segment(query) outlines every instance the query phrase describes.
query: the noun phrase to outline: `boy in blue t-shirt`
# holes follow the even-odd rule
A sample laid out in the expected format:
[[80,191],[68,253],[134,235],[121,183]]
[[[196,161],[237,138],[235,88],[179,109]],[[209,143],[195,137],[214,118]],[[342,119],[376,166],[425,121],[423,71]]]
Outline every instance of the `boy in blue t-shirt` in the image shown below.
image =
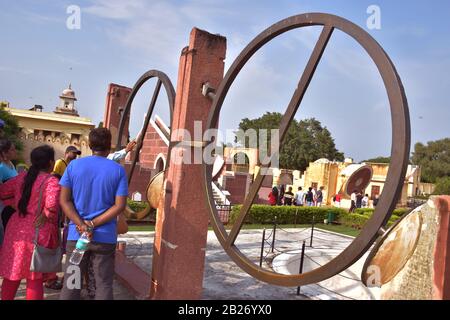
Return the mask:
[[[70,220],[67,247],[66,272],[69,265],[69,258],[81,233],[88,232],[91,240],[80,264],[81,272],[80,284],[86,272],[86,267],[90,262],[93,266],[96,285],[96,300],[113,300],[113,284],[115,251],[117,239],[116,227],[118,215],[125,209],[128,192],[127,178],[124,168],[120,165],[107,159],[111,146],[111,132],[105,128],[96,128],[89,133],[89,145],[93,153],[91,156],[71,161],[60,181],[61,189],[60,203],[65,214]],[[74,287],[70,273],[65,275],[64,286],[60,296],[60,300],[80,299],[81,288]]]

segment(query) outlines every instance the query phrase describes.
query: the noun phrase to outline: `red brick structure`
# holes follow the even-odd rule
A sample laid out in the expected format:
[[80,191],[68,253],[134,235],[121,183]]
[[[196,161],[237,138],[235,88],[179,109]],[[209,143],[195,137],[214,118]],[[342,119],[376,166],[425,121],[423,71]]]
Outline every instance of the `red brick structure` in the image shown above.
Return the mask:
[[[151,299],[200,299],[202,292],[205,253],[208,227],[208,214],[203,192],[186,192],[187,190],[204,189],[203,182],[198,178],[202,176],[202,164],[175,163],[172,160],[165,176],[164,194],[161,200],[158,212],[155,233],[151,291]],[[177,134],[177,129],[187,129],[194,138],[194,121],[200,121],[205,125],[212,103],[210,99],[202,95],[202,85],[207,82],[217,88],[223,76],[226,41],[224,37],[216,35],[194,28],[191,32],[189,46],[182,50],[179,67],[178,78],[171,136],[171,141],[175,143],[185,138]],[[194,154],[192,147],[179,147],[172,150],[171,159],[177,156],[181,157],[189,152],[193,161]]]
[[[115,149],[116,145],[119,126],[121,115],[125,107],[128,98],[130,94],[132,89],[127,87],[111,83],[108,87],[107,97],[106,98],[105,113],[103,122],[103,126],[111,130],[112,136],[112,148]],[[129,133],[128,129],[129,121],[129,114],[128,116],[122,140],[122,144],[125,144],[127,141]]]
[[151,121],[148,127],[144,138],[143,145],[139,159],[140,159],[140,165],[144,168],[158,169],[158,172],[163,170],[166,166],[166,162],[168,151],[170,132],[166,125],[162,121],[157,115],[155,121]]
[[433,286],[433,299],[442,300],[450,300],[450,196],[440,196],[435,199],[435,203],[438,210],[440,219],[435,248],[434,249],[434,266],[433,273],[434,271]]

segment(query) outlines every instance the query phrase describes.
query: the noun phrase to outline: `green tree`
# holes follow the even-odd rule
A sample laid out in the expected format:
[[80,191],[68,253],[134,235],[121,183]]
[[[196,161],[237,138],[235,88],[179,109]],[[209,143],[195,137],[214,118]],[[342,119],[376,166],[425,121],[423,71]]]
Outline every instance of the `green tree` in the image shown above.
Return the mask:
[[413,164],[421,166],[421,178],[422,182],[435,183],[438,178],[446,177],[450,177],[450,138],[440,139],[442,140],[431,141],[426,145],[420,143],[416,143],[414,149],[411,160]]
[[436,187],[433,193],[433,194],[440,195],[450,195],[450,177],[445,177],[437,179]]
[[19,152],[24,149],[23,148],[23,144],[19,139],[19,134],[21,130],[19,126],[18,120],[10,113],[4,109],[5,104],[1,104],[0,109],[0,119],[2,119],[5,123],[5,125],[3,131],[3,137],[8,139],[14,143],[16,148]]
[[[299,121],[294,119],[289,127],[280,151],[280,167],[284,168],[297,169],[303,171],[309,166],[309,163],[321,158],[326,158],[332,161],[335,160],[340,161],[344,161],[344,154],[337,150],[334,141],[328,129],[322,126],[318,120],[313,118]],[[250,129],[255,129],[259,137],[260,129],[278,129],[282,118],[282,114],[275,112],[266,112],[262,117],[254,119],[245,118],[239,123],[239,128],[245,132]],[[236,141],[241,143],[247,147],[251,147],[247,136],[236,135]],[[266,146],[270,146],[270,131],[266,140]],[[259,141],[255,147],[262,147],[258,144],[265,141]]]
[[361,161],[364,162],[381,163],[390,163],[390,157],[386,157],[380,156],[379,157],[373,158],[367,160]]

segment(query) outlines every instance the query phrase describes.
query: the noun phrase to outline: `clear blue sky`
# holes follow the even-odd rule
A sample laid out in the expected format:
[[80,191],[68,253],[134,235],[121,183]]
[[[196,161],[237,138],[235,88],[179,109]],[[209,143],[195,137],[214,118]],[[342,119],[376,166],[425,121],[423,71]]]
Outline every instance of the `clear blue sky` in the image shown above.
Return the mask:
[[[13,107],[27,108],[35,104],[43,105],[45,111],[52,111],[58,103],[58,95],[71,82],[78,99],[77,106],[80,114],[98,123],[103,117],[107,85],[112,82],[131,87],[142,73],[150,69],[159,69],[167,73],[175,85],[180,50],[187,44],[190,30],[195,26],[228,37],[226,68],[252,39],[268,26],[288,16],[308,12],[327,12],[347,18],[367,30],[384,48],[394,62],[404,84],[410,108],[412,131],[412,142],[425,142],[450,136],[450,2],[446,0],[422,1],[344,1],[275,1],[195,0],[191,1],[161,0],[89,0],[82,1],[24,0],[12,1],[0,0],[0,100],[9,101]],[[391,130],[389,109],[385,90],[375,67],[363,50],[351,39],[337,31],[333,36],[297,115],[298,119],[315,117],[330,129],[340,151],[358,160],[390,154]],[[228,95],[221,113],[220,129],[235,129],[241,119],[258,117],[266,111],[284,112],[320,30],[316,28],[305,28],[292,31],[276,39],[256,54],[238,77]],[[150,83],[138,98],[131,117],[132,133],[137,134],[155,83]],[[65,26],[68,15],[65,11],[69,5],[78,5],[81,9],[81,30],[70,30]],[[381,10],[381,30],[369,30],[365,24],[369,15],[366,11],[369,5],[378,5]],[[165,98],[158,101],[157,112],[167,120]]]

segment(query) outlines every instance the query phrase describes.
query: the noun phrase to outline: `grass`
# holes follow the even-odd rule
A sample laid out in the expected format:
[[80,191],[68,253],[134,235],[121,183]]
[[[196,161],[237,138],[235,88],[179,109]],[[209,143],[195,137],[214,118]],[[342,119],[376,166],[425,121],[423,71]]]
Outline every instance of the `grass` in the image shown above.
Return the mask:
[[[360,233],[360,231],[347,226],[341,225],[334,225],[316,224],[315,228],[326,230],[338,233],[355,237]],[[148,224],[148,225],[129,225],[129,231],[154,231],[156,226]],[[272,229],[274,225],[253,224],[251,225],[245,225],[241,228],[244,230],[261,229],[267,228],[265,229]],[[284,229],[289,228],[308,228],[312,226],[310,224],[304,225],[298,225],[291,224],[287,225],[280,225],[280,227]],[[231,230],[231,226],[226,226],[226,230]],[[212,227],[209,227],[208,230],[213,230]]]

